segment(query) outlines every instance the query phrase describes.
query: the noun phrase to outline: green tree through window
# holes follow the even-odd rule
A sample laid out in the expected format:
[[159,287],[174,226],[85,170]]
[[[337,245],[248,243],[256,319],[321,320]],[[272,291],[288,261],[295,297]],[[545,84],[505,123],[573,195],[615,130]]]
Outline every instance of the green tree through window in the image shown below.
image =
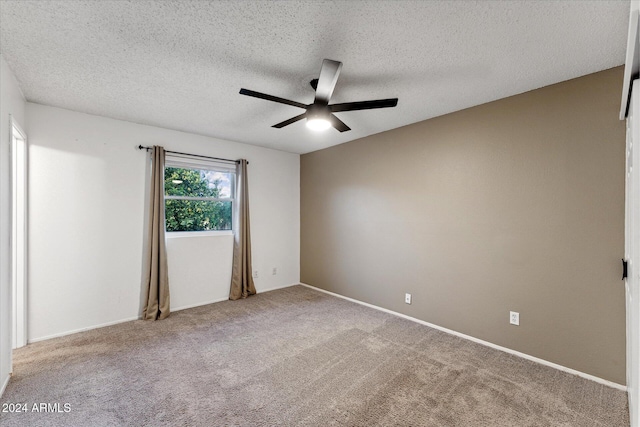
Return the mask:
[[167,166],[165,170],[165,203],[166,231],[191,231],[232,230],[232,212],[233,174],[228,172]]

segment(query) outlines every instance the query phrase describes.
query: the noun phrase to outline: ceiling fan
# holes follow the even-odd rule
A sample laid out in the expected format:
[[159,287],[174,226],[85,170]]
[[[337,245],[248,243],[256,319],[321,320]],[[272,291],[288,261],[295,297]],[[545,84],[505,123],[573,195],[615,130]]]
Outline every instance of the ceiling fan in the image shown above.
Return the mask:
[[395,107],[399,99],[395,98],[377,100],[343,103],[328,105],[332,95],[342,67],[342,62],[324,59],[321,68],[319,78],[311,80],[310,84],[315,91],[315,98],[313,104],[305,104],[266,94],[242,88],[239,93],[245,95],[293,106],[307,110],[304,113],[274,125],[272,127],[281,128],[306,118],[308,127],[315,130],[324,130],[331,126],[341,132],[349,131],[351,129],[333,114],[337,112]]

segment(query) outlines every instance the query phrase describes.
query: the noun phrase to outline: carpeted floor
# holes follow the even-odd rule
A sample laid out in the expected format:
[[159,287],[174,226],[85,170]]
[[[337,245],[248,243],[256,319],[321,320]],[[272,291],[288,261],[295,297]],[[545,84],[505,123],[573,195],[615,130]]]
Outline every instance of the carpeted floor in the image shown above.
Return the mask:
[[[409,321],[300,286],[255,295],[245,300],[224,302],[178,312],[159,322],[135,321],[32,344],[14,352],[14,374],[0,402],[27,404],[28,413],[0,413],[0,426],[374,426],[629,426],[626,393],[540,365]],[[34,402],[37,408],[50,412],[33,412]]]

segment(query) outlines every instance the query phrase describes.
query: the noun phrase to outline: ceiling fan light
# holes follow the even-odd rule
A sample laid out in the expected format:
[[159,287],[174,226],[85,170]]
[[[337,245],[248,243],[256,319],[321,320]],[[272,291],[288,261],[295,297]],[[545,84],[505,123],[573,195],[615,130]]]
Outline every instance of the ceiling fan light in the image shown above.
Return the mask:
[[327,129],[331,126],[331,124],[328,120],[321,118],[310,118],[312,119],[307,119],[307,120],[306,124],[308,128],[313,130],[316,131],[323,131]]

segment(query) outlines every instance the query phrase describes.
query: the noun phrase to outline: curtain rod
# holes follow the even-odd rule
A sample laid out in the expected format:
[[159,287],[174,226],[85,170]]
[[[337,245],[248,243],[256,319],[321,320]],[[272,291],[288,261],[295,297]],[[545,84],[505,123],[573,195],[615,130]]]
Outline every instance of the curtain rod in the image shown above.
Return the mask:
[[[210,159],[216,160],[236,163],[240,163],[240,161],[239,160],[235,160],[215,157],[200,155],[186,153],[167,150],[164,151],[167,153],[169,153],[189,156],[194,157]],[[154,147],[150,147],[139,145],[138,148],[139,150],[143,150],[143,149],[147,151],[153,148]],[[246,164],[249,164],[248,160]]]

